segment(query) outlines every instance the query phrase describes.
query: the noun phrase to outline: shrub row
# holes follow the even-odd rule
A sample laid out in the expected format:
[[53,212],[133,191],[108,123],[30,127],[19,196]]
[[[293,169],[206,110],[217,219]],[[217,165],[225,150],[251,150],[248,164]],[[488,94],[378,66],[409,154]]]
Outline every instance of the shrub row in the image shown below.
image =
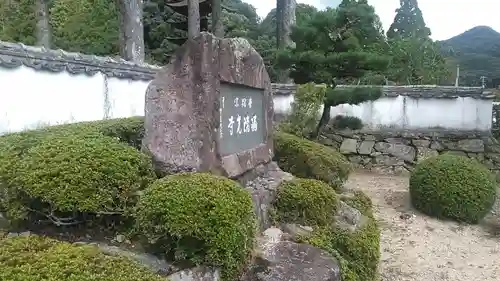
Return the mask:
[[[13,223],[22,223],[40,219],[47,219],[55,224],[68,223],[67,218],[71,217],[71,222],[86,221],[111,216],[135,221],[137,232],[157,249],[162,249],[164,254],[173,261],[205,264],[222,268],[222,274],[225,280],[232,279],[240,271],[252,249],[256,228],[256,221],[250,194],[237,183],[229,179],[201,173],[177,174],[160,179],[156,179],[150,158],[136,149],[140,143],[136,137],[143,133],[138,118],[71,124],[12,134],[0,137],[0,210]],[[34,238],[25,243],[40,243],[41,248],[33,247],[31,255],[37,252],[40,259],[28,260],[18,260],[6,253],[0,264],[30,268],[48,267],[39,272],[21,273],[10,267],[5,272],[6,280],[65,280],[86,281],[87,275],[77,270],[72,278],[62,278],[58,272],[66,264],[71,268],[79,266],[90,276],[95,273],[97,280],[112,280],[102,276],[113,267],[121,271],[123,263],[108,260],[109,268],[105,265],[87,272],[81,262],[87,262],[94,267],[93,260],[100,261],[87,251],[76,250],[65,244],[57,245]],[[3,241],[0,250],[0,257],[4,250],[11,253],[18,242]],[[118,280],[129,280],[115,272],[109,276]],[[139,273],[130,275],[135,280],[147,280]],[[63,250],[69,250],[60,259],[52,255]]]

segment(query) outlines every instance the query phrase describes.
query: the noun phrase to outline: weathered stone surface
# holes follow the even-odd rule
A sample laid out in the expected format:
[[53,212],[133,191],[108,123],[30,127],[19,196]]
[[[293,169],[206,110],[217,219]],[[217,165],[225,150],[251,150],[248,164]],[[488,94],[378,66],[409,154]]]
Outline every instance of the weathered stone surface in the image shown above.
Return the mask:
[[272,204],[276,197],[276,192],[278,187],[282,182],[291,180],[294,178],[291,174],[282,171],[275,162],[270,162],[270,163],[258,166],[253,170],[249,171],[236,179],[251,193],[251,194],[255,212],[256,213],[261,230],[268,229],[271,225],[271,223],[269,211]]
[[347,230],[351,232],[354,232],[361,228],[368,222],[368,218],[366,216],[362,215],[360,211],[350,206],[343,201],[339,201],[339,207],[335,216],[335,222],[338,227],[342,229]]
[[289,241],[282,241],[283,234],[279,229],[273,228],[266,231],[255,252],[260,253],[248,273],[241,279],[245,281],[341,281],[339,262],[335,258],[325,251],[308,244],[301,244]]
[[347,154],[352,153],[357,153],[357,141],[356,139],[352,139],[346,138],[342,143],[341,147],[340,148],[340,152],[343,153]]
[[[445,152],[475,159],[482,163],[494,172],[500,169],[500,143],[487,132],[436,130],[425,131],[397,130],[363,131],[343,130],[341,131],[332,131],[327,134],[323,134],[324,137],[333,139],[343,138],[343,147],[341,151],[355,167],[367,169],[379,173],[405,175],[412,171],[415,164],[422,160]],[[357,152],[353,152],[355,142],[357,146]]]
[[440,151],[444,149],[444,146],[438,141],[432,141],[430,147],[430,148],[435,150]]
[[427,158],[439,155],[439,153],[435,150],[429,149],[431,148],[421,147],[417,147],[417,162],[427,159]]
[[484,152],[484,143],[482,140],[478,139],[467,139],[465,140],[459,140],[457,144],[458,148],[463,151],[468,152],[473,152],[477,153],[480,152]]
[[366,140],[360,143],[358,150],[358,153],[362,155],[370,155],[372,151],[375,144],[375,141],[368,141]]
[[[187,171],[206,171],[231,177],[235,177],[261,164],[270,162],[273,155],[272,131],[273,127],[273,105],[271,93],[271,84],[262,59],[246,40],[241,38],[225,39],[217,38],[208,33],[203,33],[197,39],[188,41],[177,51],[170,64],[158,71],[156,77],[149,85],[146,93],[145,112],[145,134],[143,144],[144,150],[152,155],[156,170],[166,174]],[[265,142],[252,149],[228,155],[221,155],[219,144],[220,117],[219,115],[221,82],[247,86],[263,90]]]
[[142,265],[147,268],[152,272],[158,274],[162,276],[167,276],[179,270],[171,264],[162,259],[160,259],[153,255],[142,252],[137,251],[133,251],[115,246],[108,245],[103,243],[97,243],[77,242],[74,244],[81,245],[89,245],[97,247],[101,252],[107,255],[114,256],[119,256],[128,258]]
[[384,155],[379,155],[374,158],[375,160],[375,164],[386,166],[399,166],[404,164],[404,160],[394,156]]
[[424,139],[413,139],[412,142],[413,145],[417,147],[429,148],[428,147],[430,146],[431,142],[430,140]]
[[394,144],[382,142],[379,142],[375,144],[375,149],[383,153],[387,153],[400,158],[401,159],[407,161],[414,161],[416,152],[414,147],[403,144]]
[[216,281],[220,280],[220,270],[206,267],[203,266],[199,266],[194,268],[182,270],[168,276],[167,279],[170,281]]
[[283,227],[282,228],[285,233],[290,235],[292,240],[294,240],[300,237],[305,237],[309,236],[313,232],[313,228],[309,226],[304,226],[296,224],[285,224],[281,226]]

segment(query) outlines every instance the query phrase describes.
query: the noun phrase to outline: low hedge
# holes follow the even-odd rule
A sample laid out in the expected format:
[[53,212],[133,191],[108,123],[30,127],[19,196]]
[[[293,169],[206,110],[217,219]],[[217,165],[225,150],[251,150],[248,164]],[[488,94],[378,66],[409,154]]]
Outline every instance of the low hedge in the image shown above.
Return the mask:
[[250,194],[236,182],[226,178],[204,173],[182,173],[169,176],[158,180],[145,190],[138,203],[136,214],[137,228],[153,245],[157,249],[162,249],[169,259],[180,261],[189,261],[195,264],[205,264],[222,268],[222,276],[224,280],[233,280],[243,268],[253,248],[253,243],[257,225],[252,202]]
[[0,238],[0,280],[17,281],[50,281],[54,280],[69,281],[166,281],[168,280],[150,272],[145,268],[125,258],[107,256],[99,252],[97,248],[89,246],[79,246],[38,236],[19,236],[10,238]]
[[[10,146],[5,144],[7,149],[0,153],[0,190],[3,194],[0,198],[0,208],[4,209],[11,220],[23,220],[28,218],[33,212],[45,214],[49,219],[55,213],[83,214],[87,213],[96,214],[124,214],[135,205],[137,193],[151,183],[155,178],[150,158],[133,148],[120,142],[116,139],[98,134],[80,135],[72,135],[68,130],[63,133],[45,133],[36,132],[21,134],[10,138]],[[13,143],[12,138],[20,141]]]
[[361,280],[372,281],[376,280],[378,264],[380,260],[380,231],[372,212],[371,201],[364,193],[357,191],[352,198],[341,200],[352,207],[358,209],[362,214],[368,218],[367,223],[361,228],[354,232],[342,229],[335,226],[327,226],[316,228],[311,236],[303,238],[303,242],[305,242],[325,250],[337,258],[341,266],[342,281],[357,281]]
[[495,201],[496,195],[496,187],[494,177],[488,169],[476,161],[465,157],[449,154],[444,154],[426,159],[417,164],[415,168],[411,174],[409,187],[412,205],[418,210],[426,214],[434,217],[451,219],[468,223],[477,223],[490,211]]
[[318,143],[313,142],[290,134],[278,131],[274,133],[275,149],[275,160],[281,169],[298,177],[305,178],[310,178],[324,181],[333,186],[340,188],[342,183],[346,181],[352,169],[351,165],[343,155],[333,149]]
[[338,204],[336,192],[327,184],[321,181],[312,179],[305,179],[297,178],[291,181],[284,182],[279,186],[274,206],[278,221],[285,222],[296,223],[309,226],[326,225],[333,223],[335,212]]

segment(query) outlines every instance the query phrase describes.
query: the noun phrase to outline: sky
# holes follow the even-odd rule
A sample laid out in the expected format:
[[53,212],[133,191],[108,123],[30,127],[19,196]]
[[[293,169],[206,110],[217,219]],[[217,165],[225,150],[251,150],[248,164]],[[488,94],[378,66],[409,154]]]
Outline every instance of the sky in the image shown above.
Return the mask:
[[[424,19],[427,25],[431,30],[433,40],[445,40],[457,35],[473,27],[482,25],[489,26],[500,33],[500,0],[418,0],[419,6],[423,14]],[[395,11],[399,6],[399,0],[367,0],[374,8],[381,19],[385,32],[394,20]],[[257,10],[260,17],[265,17],[269,11],[276,7],[276,0],[242,0],[253,5]],[[335,7],[342,1],[339,0],[297,0],[297,2],[312,5],[320,9],[322,9],[328,6]]]

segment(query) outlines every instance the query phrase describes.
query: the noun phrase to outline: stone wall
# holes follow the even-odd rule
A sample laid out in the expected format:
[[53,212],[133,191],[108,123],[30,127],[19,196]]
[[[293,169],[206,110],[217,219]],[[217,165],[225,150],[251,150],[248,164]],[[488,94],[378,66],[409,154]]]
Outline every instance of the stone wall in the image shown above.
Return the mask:
[[326,145],[331,146],[338,150],[343,154],[357,167],[380,172],[394,174],[404,174],[410,172],[417,162],[428,157],[448,152],[468,157],[475,158],[500,176],[500,145],[489,132],[436,130],[406,131],[393,131],[389,130],[381,131],[352,131],[348,130],[338,131],[327,129],[320,137],[320,142]]

